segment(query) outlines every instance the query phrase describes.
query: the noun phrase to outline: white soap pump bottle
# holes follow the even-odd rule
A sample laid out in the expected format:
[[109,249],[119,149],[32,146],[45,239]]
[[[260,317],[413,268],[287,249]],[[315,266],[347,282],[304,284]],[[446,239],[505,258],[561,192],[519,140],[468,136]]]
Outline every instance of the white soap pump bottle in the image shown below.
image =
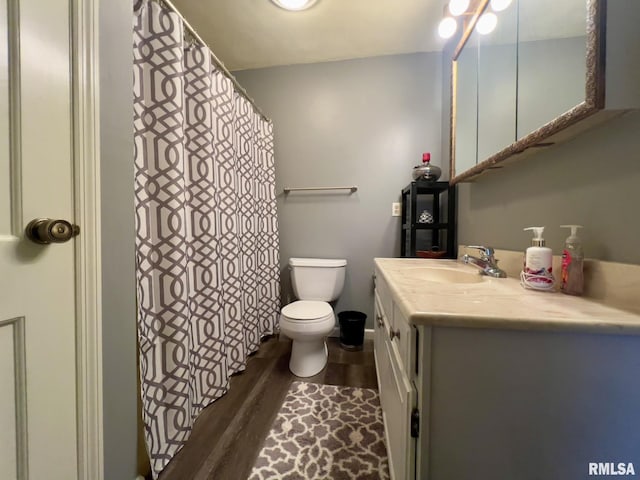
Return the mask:
[[583,292],[584,281],[583,272],[583,262],[584,258],[581,240],[577,235],[577,229],[583,227],[580,225],[561,225],[561,228],[571,228],[571,234],[565,241],[562,257],[561,282],[561,292],[572,295],[581,295]]
[[541,227],[530,227],[524,228],[524,231],[532,230],[535,234],[530,247],[526,249],[525,255],[524,268],[521,274],[521,285],[525,288],[547,291],[554,289],[554,278],[552,272],[552,267],[553,257],[551,248],[545,246],[545,241],[542,236],[545,226]]

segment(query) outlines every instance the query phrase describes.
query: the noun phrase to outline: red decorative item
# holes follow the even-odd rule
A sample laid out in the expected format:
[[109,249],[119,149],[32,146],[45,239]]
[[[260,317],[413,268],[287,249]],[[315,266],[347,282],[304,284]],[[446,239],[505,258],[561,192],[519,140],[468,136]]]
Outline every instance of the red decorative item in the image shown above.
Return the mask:
[[431,164],[430,161],[431,156],[429,152],[427,152],[422,154],[422,164],[418,165],[413,168],[412,176],[414,180],[425,181],[430,181],[434,182],[438,180],[441,174],[441,169],[436,166]]

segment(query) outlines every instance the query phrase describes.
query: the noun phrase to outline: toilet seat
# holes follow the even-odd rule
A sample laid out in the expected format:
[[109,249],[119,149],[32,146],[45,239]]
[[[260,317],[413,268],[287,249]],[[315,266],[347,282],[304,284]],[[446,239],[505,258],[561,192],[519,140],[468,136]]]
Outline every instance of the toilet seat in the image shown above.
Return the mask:
[[299,300],[285,306],[281,311],[282,316],[293,322],[300,321],[300,322],[311,323],[324,320],[328,316],[333,316],[333,311],[331,307],[327,302],[306,300]]
[[328,303],[319,301],[296,301],[284,307],[281,312],[280,325],[280,329],[288,336],[296,339],[313,337],[321,338],[331,332],[335,325],[335,316],[332,308]]
[[327,336],[335,328],[335,316],[331,307],[327,302],[306,300],[301,300],[292,303],[282,308],[280,320],[280,331],[292,340],[292,351],[289,364],[290,371],[295,375],[301,377],[307,377],[315,375],[323,369],[327,363],[328,353],[325,341]]

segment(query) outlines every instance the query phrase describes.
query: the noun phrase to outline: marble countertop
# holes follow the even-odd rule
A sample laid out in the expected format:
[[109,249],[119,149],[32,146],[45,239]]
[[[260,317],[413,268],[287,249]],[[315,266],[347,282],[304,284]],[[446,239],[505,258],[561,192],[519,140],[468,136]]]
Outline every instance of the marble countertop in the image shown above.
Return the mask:
[[[388,285],[394,301],[411,324],[451,327],[490,328],[531,330],[548,330],[632,335],[640,335],[640,315],[607,306],[593,301],[556,292],[543,292],[523,289],[516,278],[491,278],[484,276],[474,277],[478,269],[454,260],[391,258],[375,258],[376,268]],[[469,283],[448,282],[450,277],[461,280]]]

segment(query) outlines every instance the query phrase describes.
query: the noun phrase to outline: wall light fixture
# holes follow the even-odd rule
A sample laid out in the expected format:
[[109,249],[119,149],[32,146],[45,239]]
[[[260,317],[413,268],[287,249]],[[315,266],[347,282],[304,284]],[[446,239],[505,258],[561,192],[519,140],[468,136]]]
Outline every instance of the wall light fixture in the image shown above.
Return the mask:
[[[445,39],[451,38],[457,30],[457,18],[462,18],[465,24],[473,15],[480,3],[480,0],[449,0],[444,9],[443,18],[439,24],[438,29],[439,36]],[[491,33],[497,27],[498,18],[494,12],[499,12],[505,10],[511,4],[512,0],[491,0],[485,11],[480,17],[477,22],[477,32],[483,35]]]

